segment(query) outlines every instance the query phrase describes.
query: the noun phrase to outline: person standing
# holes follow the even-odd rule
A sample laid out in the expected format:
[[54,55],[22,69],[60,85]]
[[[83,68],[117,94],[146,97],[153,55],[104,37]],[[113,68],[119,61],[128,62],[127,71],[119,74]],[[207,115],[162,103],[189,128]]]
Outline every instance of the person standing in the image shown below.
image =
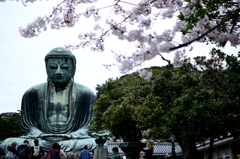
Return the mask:
[[23,144],[18,147],[17,150],[16,154],[17,154],[18,159],[29,159],[30,157],[30,150],[28,144],[29,146],[29,141],[28,140],[24,140]]
[[69,152],[66,154],[67,158],[68,159],[76,159],[75,155],[74,150],[72,147]]
[[83,150],[81,151],[79,155],[79,159],[92,159],[90,152],[89,153],[87,145],[85,145]]
[[34,146],[31,147],[31,159],[41,159],[41,157],[43,157],[45,155],[43,150],[41,146],[39,146],[39,140],[38,139],[34,139]]
[[178,158],[175,152],[176,151],[173,151],[170,157],[170,159],[177,159]]
[[154,151],[154,147],[151,145],[149,146],[148,147],[148,148],[143,150],[145,153],[145,158],[148,159],[152,159],[153,151]]
[[168,159],[169,158],[169,154],[167,152],[163,158],[164,159]]
[[144,157],[144,153],[142,152],[141,151],[139,156],[141,156],[137,159],[146,159]]
[[92,159],[94,159],[94,151],[93,149],[90,153],[92,157]]
[[61,159],[66,159],[67,157],[65,153],[61,148],[60,151],[60,155]]
[[236,159],[240,159],[240,154],[237,154],[236,157]]
[[111,159],[124,159],[120,156],[118,147],[114,147],[112,148],[112,152],[113,156],[112,154]]
[[12,144],[7,147],[8,152],[7,153],[5,156],[5,159],[16,159],[16,151],[17,153],[16,147],[17,143],[16,142],[12,142]]
[[17,152],[16,145],[18,144],[16,142],[12,142],[10,146],[6,147],[8,148],[6,149],[14,154],[18,153]]
[[55,144],[54,142],[51,148],[50,148],[47,154],[46,159],[61,159],[60,154],[60,145],[59,144],[55,142]]

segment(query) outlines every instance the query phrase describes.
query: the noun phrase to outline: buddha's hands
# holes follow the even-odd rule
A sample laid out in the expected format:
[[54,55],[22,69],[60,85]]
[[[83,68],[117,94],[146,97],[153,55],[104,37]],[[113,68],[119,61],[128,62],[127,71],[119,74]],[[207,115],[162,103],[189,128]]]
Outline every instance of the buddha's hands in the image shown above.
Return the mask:
[[72,138],[71,134],[46,134],[44,133],[40,135],[40,139],[41,138],[45,140],[52,141],[57,140],[55,141],[63,140],[67,140],[72,139]]
[[26,134],[22,136],[21,137],[21,138],[26,139],[39,138],[41,135],[42,134],[44,133],[35,127],[31,127],[31,128],[28,134]]

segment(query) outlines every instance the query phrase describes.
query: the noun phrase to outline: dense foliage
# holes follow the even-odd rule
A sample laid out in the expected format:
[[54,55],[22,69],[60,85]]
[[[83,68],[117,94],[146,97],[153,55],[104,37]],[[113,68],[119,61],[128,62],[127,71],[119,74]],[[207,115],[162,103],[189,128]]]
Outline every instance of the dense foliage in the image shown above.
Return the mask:
[[213,139],[221,136],[223,138],[229,135],[236,137],[239,135],[240,126],[240,111],[239,98],[240,94],[239,75],[236,71],[236,62],[239,66],[239,61],[238,57],[228,56],[219,50],[213,49],[211,52],[211,58],[201,57],[196,57],[192,65],[187,59],[181,68],[174,68],[170,65],[163,67],[152,67],[153,76],[151,80],[145,80],[139,77],[137,73],[133,73],[114,80],[111,79],[97,89],[102,91],[98,93],[98,99],[94,107],[95,114],[93,126],[97,129],[105,129],[111,131],[114,136],[123,138],[123,140],[140,140],[142,134],[145,139],[167,139],[173,136],[180,145],[183,151],[184,158],[188,159],[196,157],[196,142],[203,142],[208,138]]
[[7,138],[12,137],[17,137],[21,136],[21,125],[20,116],[20,112],[7,112],[9,113],[4,113],[0,114],[0,141],[2,141]]
[[[134,115],[134,105],[137,105],[141,98],[145,97],[148,92],[144,94],[139,94],[139,90],[144,87],[148,82],[139,77],[137,73],[133,73],[132,75],[128,75],[124,76],[119,79],[115,80],[110,80],[106,83],[102,85],[97,87],[97,91],[101,89],[101,92],[98,92],[98,99],[94,107],[94,122],[93,127],[96,129],[104,129],[107,127],[111,127],[111,133],[117,138],[121,137],[127,140],[137,140],[141,139],[141,134],[140,130],[136,126],[137,122],[132,119]],[[139,98],[136,101],[135,98]],[[115,108],[118,107],[118,109]]]

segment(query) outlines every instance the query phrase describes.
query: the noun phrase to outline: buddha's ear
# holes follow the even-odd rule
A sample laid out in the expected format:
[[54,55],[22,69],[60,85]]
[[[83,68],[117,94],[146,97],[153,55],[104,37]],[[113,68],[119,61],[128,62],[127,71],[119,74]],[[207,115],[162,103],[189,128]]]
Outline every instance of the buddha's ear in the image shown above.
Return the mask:
[[76,71],[76,62],[74,62],[71,58],[73,67],[72,75],[72,77],[73,79]]
[[74,67],[72,73],[72,79],[73,79],[76,71],[76,67]]
[[47,65],[47,60],[45,63],[45,68],[47,76],[48,76]]

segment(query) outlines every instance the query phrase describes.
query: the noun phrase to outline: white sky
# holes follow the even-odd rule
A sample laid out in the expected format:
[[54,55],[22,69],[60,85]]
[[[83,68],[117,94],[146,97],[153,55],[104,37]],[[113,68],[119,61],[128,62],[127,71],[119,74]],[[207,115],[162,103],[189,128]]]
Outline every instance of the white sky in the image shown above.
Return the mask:
[[[15,112],[20,109],[22,96],[26,90],[35,85],[45,82],[47,78],[44,60],[45,55],[53,48],[66,45],[67,44],[77,44],[78,40],[77,36],[79,31],[83,31],[87,28],[92,28],[93,24],[85,20],[80,21],[74,28],[65,28],[61,30],[52,30],[48,29],[48,31],[44,32],[37,37],[29,39],[21,37],[18,30],[20,26],[25,27],[28,23],[33,21],[37,16],[46,14],[53,8],[48,2],[44,1],[40,3],[29,4],[26,8],[20,2],[10,1],[2,3],[0,1],[0,23],[1,21],[0,30],[0,78],[0,113],[7,112]],[[122,48],[126,48],[126,52],[129,46],[123,46],[119,45],[118,41],[112,40],[107,42],[106,51],[101,53],[96,52],[92,52],[88,49],[80,49],[71,51],[75,54],[77,61],[77,68],[74,80],[76,82],[87,86],[96,92],[95,89],[96,85],[104,83],[108,78],[120,76],[120,74],[117,68],[113,68],[108,71],[102,64],[114,63],[113,55],[110,50],[111,49],[118,53]],[[194,50],[192,56],[205,54],[209,52],[210,48],[203,45],[198,45]],[[155,58],[142,66],[146,67],[154,65],[165,65],[166,63],[159,58]],[[236,52],[239,49],[227,47],[225,50],[230,53]],[[165,58],[172,59],[173,54],[165,55]],[[164,23],[163,27],[168,27],[167,23]]]

